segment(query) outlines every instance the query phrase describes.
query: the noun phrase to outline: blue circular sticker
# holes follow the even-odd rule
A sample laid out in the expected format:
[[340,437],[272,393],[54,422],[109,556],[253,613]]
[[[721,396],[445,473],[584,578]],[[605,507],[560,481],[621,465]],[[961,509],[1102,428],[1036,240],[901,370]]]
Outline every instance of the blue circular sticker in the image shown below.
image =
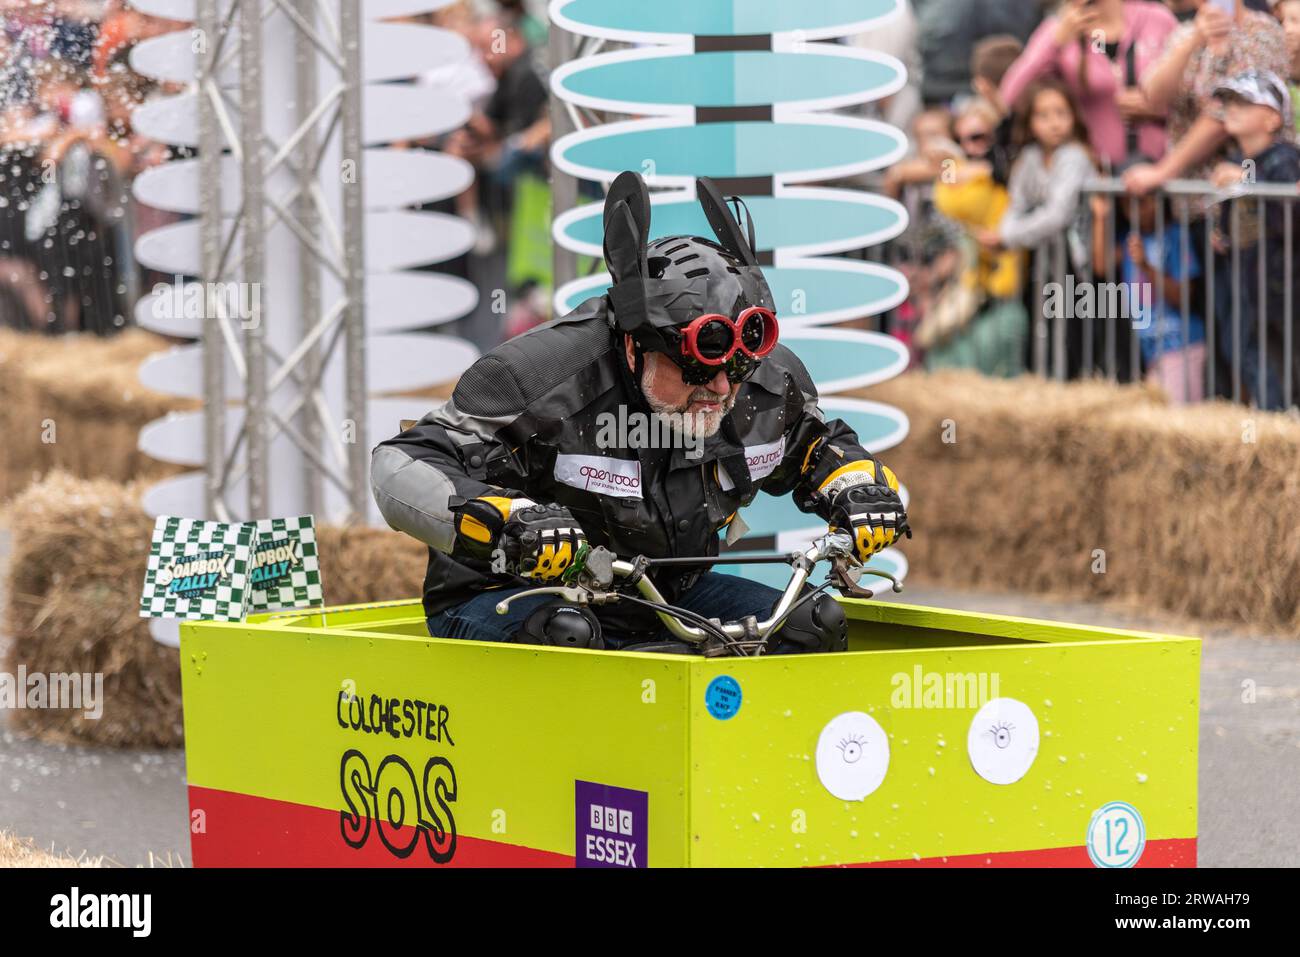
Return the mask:
[[1098,809],[1092,817],[1087,834],[1087,850],[1094,865],[1098,867],[1121,868],[1134,866],[1142,854],[1145,844],[1145,827],[1142,817],[1135,807],[1123,801],[1113,801]]
[[707,711],[716,719],[725,720],[734,716],[738,711],[742,702],[742,693],[739,683],[731,676],[723,675],[714,678],[708,685],[705,696]]

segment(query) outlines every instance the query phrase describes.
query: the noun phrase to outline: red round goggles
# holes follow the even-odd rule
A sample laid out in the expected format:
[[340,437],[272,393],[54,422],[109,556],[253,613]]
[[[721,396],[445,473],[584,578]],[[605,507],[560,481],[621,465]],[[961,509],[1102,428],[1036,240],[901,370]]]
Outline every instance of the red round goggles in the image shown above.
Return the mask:
[[738,351],[751,359],[761,359],[771,353],[778,343],[779,327],[775,313],[768,309],[756,306],[744,309],[736,319],[720,314],[704,314],[695,318],[681,330],[681,352],[684,357],[706,366],[715,367],[725,365]]

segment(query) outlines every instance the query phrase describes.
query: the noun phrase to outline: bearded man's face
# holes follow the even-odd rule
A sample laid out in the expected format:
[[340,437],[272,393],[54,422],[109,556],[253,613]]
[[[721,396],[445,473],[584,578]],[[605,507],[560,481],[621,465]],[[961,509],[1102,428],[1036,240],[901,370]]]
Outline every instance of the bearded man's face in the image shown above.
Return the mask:
[[[716,435],[724,419],[734,406],[741,385],[730,383],[723,368],[705,385],[691,385],[683,381],[681,368],[665,355],[647,351],[640,385],[647,403],[655,414],[664,417],[674,431],[691,443]],[[629,368],[635,368],[631,336],[625,342]]]

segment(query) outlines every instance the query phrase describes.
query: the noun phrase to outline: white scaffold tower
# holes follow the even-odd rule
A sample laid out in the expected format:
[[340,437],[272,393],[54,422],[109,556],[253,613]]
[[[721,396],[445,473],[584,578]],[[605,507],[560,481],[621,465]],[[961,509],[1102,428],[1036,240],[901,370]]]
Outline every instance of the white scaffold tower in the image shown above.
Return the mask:
[[139,325],[194,340],[146,361],[140,379],[153,389],[202,401],[202,409],[170,415],[142,429],[140,446],[154,457],[194,468],[148,489],[144,501],[147,512],[224,520],[315,514],[319,523],[382,523],[368,491],[369,447],[427,411],[428,401],[399,395],[455,379],[478,355],[466,340],[427,331],[472,312],[479,296],[471,282],[427,268],[465,254],[474,241],[470,224],[447,213],[417,209],[461,194],[474,179],[469,163],[430,149],[393,147],[452,131],[467,122],[471,107],[441,82],[471,54],[467,41],[452,31],[392,20],[444,6],[450,0],[135,0],[140,11],[192,23],[192,27],[142,42],[132,51],[132,68],[181,90],[138,107],[134,126],[145,135],[177,147],[177,158],[138,177],[134,193],[141,203],[180,214],[180,220],[140,236],[136,256],[145,266],[176,278],[141,299],[135,312]]

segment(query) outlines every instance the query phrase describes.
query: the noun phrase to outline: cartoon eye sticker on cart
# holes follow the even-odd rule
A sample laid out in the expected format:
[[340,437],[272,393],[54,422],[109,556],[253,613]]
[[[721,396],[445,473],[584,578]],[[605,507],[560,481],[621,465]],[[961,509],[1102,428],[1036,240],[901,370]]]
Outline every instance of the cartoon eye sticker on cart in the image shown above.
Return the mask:
[[1039,729],[1036,717],[1030,708],[1018,699],[998,698],[989,701],[978,710],[971,722],[968,733],[968,754],[972,767],[980,777],[991,783],[1002,785],[1012,784],[1022,779],[1032,766],[1036,758],[1039,745]]
[[995,746],[1004,750],[1010,746],[1011,742],[1011,733],[1014,728],[1014,724],[1004,721],[1000,721],[993,724],[987,731],[993,738]]
[[864,736],[854,733],[841,740],[837,745],[845,762],[851,764],[855,763],[861,758],[863,746],[868,741]]
[[879,787],[887,774],[890,757],[887,735],[874,718],[862,712],[847,712],[834,717],[821,731],[816,750],[816,768],[820,783],[834,796],[845,801],[861,801]]

